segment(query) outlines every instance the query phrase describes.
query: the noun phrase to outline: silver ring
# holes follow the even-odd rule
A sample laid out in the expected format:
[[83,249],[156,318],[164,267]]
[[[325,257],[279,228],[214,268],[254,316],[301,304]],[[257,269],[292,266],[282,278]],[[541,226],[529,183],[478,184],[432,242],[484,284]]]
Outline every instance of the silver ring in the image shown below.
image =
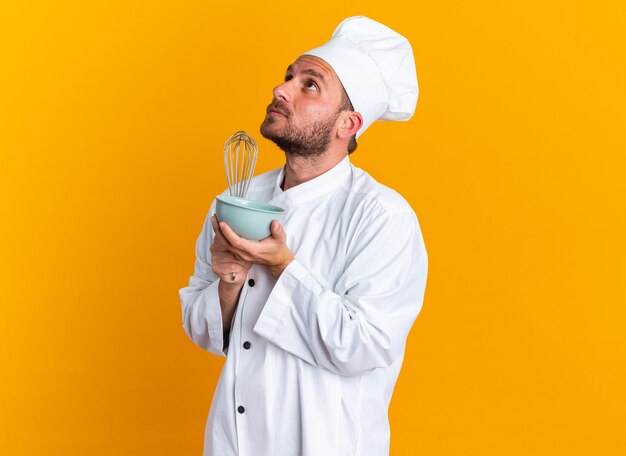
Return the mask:
[[235,272],[231,272],[231,281],[234,282],[235,282],[236,276],[237,274]]

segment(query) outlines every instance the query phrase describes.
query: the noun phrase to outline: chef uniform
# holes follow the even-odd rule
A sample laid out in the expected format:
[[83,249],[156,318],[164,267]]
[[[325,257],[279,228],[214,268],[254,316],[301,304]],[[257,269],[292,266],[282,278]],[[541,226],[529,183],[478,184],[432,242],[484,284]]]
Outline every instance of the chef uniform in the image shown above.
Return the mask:
[[[218,289],[220,279],[212,272],[210,247],[214,236],[210,219],[215,212],[215,199],[211,206],[196,244],[195,272],[181,294],[183,328],[193,342],[204,349],[226,359],[213,399],[205,430],[204,456],[381,456],[389,454],[390,429],[387,414],[390,400],[402,363],[407,335],[422,306],[427,274],[427,254],[416,214],[400,194],[374,180],[368,173],[354,166],[347,157],[322,175],[283,191],[284,167],[254,177],[246,198],[266,202],[285,208],[283,224],[287,245],[295,258],[275,281],[265,266],[253,264],[242,289],[229,332],[224,334]],[[370,19],[360,16],[343,20],[327,44],[306,53],[326,60],[337,73],[356,110],[365,118],[360,134],[375,120],[406,120],[412,116],[417,98],[417,83],[411,47],[401,35]]]

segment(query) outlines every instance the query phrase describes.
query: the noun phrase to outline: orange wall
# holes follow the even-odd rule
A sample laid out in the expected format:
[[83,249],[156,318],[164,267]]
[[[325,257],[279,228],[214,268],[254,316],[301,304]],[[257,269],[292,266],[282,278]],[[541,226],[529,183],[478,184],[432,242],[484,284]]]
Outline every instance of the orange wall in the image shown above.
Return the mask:
[[283,155],[257,132],[273,87],[297,55],[324,42],[342,18],[363,13],[405,34],[413,44],[421,91],[415,116],[409,123],[377,124],[364,133],[352,161],[407,197],[419,217],[429,254],[430,270],[424,308],[410,336],[404,365],[391,406],[392,455],[626,455],[626,265],[625,64],[626,9],[621,1],[342,2],[323,0],[314,3],[274,2],[152,2],[4,2],[0,8],[0,288],[0,455],[200,455],[205,421],[222,362],[194,345],[183,332],[178,292],[193,272],[195,241],[212,198],[226,187],[220,147],[231,133],[243,128],[260,141],[259,173],[282,165]]

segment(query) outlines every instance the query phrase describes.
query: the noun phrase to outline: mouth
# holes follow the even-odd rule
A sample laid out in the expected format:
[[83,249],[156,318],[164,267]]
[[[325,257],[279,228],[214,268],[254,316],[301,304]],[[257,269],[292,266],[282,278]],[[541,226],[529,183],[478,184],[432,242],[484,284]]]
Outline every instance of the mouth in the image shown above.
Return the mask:
[[267,113],[269,116],[276,117],[286,117],[286,115],[280,111],[272,109],[270,111],[269,109]]
[[285,108],[281,109],[280,105],[278,103],[274,102],[269,105],[268,106],[266,111],[268,116],[277,117],[288,117],[289,111]]

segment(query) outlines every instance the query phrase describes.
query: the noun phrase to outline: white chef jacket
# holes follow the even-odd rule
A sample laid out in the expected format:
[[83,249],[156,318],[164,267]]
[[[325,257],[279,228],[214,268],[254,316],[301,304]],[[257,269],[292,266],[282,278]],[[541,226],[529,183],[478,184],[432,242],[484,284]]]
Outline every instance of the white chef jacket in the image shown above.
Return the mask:
[[226,358],[212,401],[204,437],[204,456],[381,456],[389,454],[390,428],[387,414],[390,400],[402,363],[407,335],[422,307],[427,275],[427,254],[416,215],[404,198],[352,164],[347,155],[340,163],[322,175],[284,191],[280,188],[284,175],[284,167],[254,177],[246,198],[270,203],[285,208],[283,223],[288,245],[295,258],[275,281],[265,266],[255,264],[251,266],[232,321],[229,340],[224,339],[218,288],[219,278],[212,272],[210,246],[214,235],[210,219],[216,209],[214,199],[196,244],[195,271],[187,287],[180,289],[183,328],[193,342],[209,352]]

